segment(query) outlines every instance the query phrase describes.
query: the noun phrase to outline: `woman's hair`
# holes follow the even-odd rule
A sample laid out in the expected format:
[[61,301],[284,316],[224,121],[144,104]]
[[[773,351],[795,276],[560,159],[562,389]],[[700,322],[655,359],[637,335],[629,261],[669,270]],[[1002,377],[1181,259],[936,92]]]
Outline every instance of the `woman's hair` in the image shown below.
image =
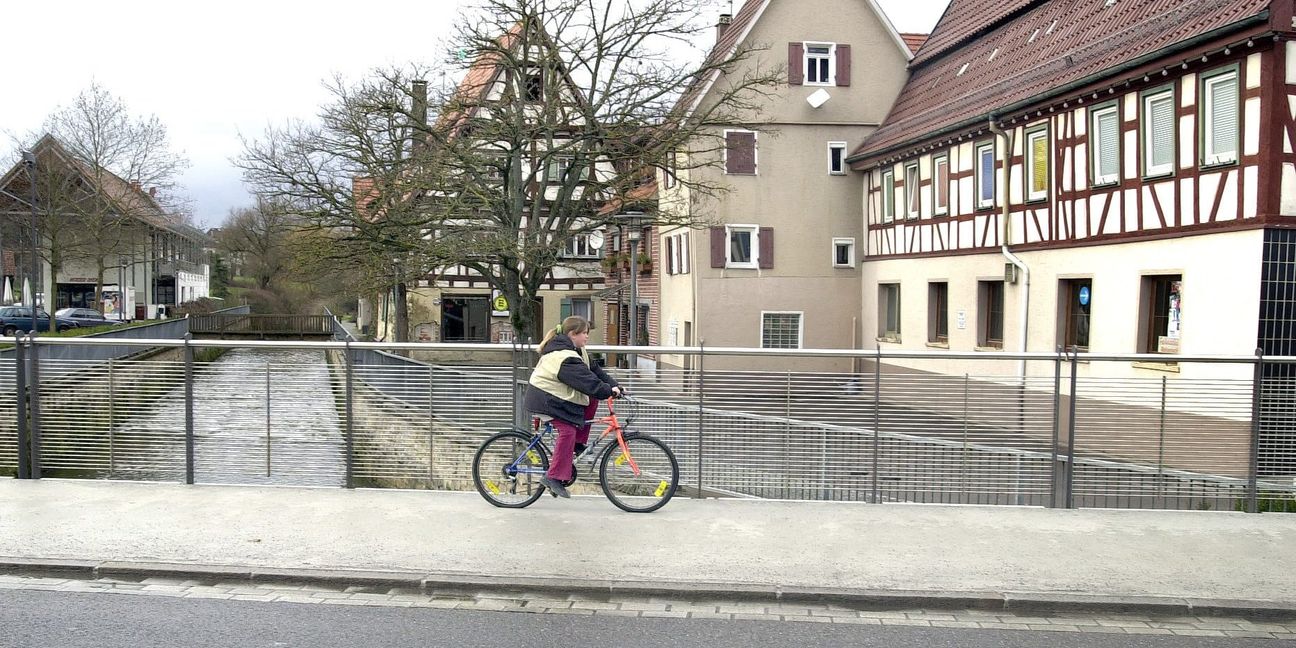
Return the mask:
[[591,326],[590,322],[581,316],[571,316],[564,319],[558,326],[548,329],[540,345],[541,352],[550,341],[560,333],[567,335],[582,333],[590,330]]

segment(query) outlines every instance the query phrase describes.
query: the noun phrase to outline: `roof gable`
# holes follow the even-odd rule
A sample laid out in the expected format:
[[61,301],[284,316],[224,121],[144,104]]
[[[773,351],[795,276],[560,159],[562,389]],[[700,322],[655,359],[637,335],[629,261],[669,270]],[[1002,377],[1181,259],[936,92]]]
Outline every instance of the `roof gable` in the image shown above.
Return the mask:
[[[984,21],[967,8],[987,5],[988,0],[955,0],[911,66],[911,75],[881,127],[852,154],[853,159],[872,155],[1004,110],[1010,106],[1044,96],[1067,85],[1104,75],[1120,66],[1212,32],[1238,29],[1264,19],[1270,0],[1119,0],[1110,6],[1102,0],[1048,0],[1034,3],[984,32]],[[941,32],[981,34],[951,49],[957,38]]]

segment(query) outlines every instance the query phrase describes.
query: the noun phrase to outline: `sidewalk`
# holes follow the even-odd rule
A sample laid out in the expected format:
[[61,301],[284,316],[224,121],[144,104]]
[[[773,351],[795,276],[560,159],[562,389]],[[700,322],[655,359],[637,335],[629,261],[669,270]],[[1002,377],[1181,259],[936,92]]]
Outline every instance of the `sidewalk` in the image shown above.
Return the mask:
[[677,499],[655,514],[624,514],[601,497],[545,498],[525,510],[496,509],[473,493],[171,485],[116,482],[0,479],[0,573],[60,563],[87,574],[207,573],[227,578],[381,581],[430,586],[452,584],[540,589],[664,592],[761,598],[811,598],[904,607],[1074,608],[1296,616],[1296,515],[1098,510],[1064,511],[994,507],[859,504]]

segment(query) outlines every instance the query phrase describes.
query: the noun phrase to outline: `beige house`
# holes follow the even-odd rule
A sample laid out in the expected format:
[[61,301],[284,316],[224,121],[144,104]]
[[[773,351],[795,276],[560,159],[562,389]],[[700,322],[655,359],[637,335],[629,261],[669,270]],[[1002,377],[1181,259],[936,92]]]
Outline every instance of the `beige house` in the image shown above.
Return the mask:
[[[860,266],[863,229],[858,214],[863,185],[861,175],[852,173],[844,160],[880,124],[906,80],[906,65],[921,38],[899,34],[873,0],[748,0],[734,16],[721,16],[715,48],[721,52],[759,43],[765,49],[730,73],[736,79],[752,68],[787,64],[788,82],[765,99],[757,114],[763,122],[749,130],[726,129],[724,151],[692,154],[721,156],[720,165],[704,165],[685,157],[677,172],[688,180],[723,184],[730,192],[706,199],[691,195],[670,170],[659,173],[661,211],[689,211],[677,221],[709,222],[709,228],[658,228],[661,302],[657,320],[661,345],[705,345],[709,347],[850,348],[860,347]],[[686,99],[688,112],[717,99],[727,85],[726,75],[719,74]],[[784,368],[850,370],[850,361],[802,360],[781,363]],[[687,367],[689,360],[679,355],[663,355],[656,360],[663,367]],[[742,358],[708,360],[707,368],[744,365]]]

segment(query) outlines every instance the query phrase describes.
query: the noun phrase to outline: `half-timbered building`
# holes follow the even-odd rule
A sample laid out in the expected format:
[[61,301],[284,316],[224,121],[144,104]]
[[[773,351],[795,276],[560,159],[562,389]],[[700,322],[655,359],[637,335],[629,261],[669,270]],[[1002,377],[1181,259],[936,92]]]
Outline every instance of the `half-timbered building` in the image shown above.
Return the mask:
[[[1173,363],[1176,354],[1290,353],[1296,263],[1296,156],[1293,152],[1293,112],[1296,108],[1296,55],[1292,0],[954,0],[910,66],[910,77],[885,122],[848,159],[865,176],[862,311],[868,348],[1039,351],[1070,347],[1096,352],[1164,354],[1166,362],[1124,364],[1120,374],[1138,376],[1246,373],[1251,368]],[[985,372],[986,364],[949,361],[938,370]]]

